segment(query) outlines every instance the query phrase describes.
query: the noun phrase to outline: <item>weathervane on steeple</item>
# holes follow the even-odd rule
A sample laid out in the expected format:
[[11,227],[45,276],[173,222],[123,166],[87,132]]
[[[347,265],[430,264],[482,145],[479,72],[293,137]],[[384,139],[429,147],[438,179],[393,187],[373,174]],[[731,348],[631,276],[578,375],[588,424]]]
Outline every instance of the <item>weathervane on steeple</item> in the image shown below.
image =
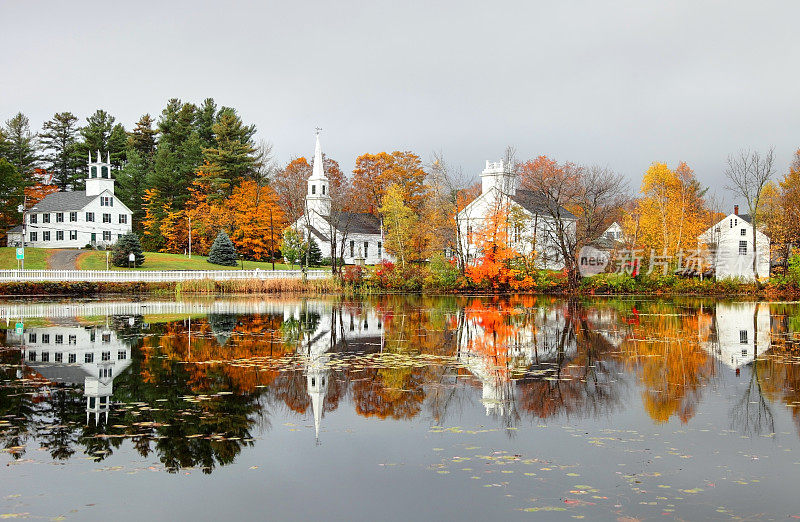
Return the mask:
[[321,127],[315,127],[316,135],[318,136],[322,129]]

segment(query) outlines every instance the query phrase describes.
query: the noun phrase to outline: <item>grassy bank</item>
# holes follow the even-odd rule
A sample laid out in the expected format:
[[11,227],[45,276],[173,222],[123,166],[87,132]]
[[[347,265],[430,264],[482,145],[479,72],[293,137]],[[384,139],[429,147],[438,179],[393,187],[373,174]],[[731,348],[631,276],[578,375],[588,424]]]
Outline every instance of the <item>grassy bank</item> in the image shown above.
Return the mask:
[[[47,259],[53,251],[49,249],[33,248],[25,248],[25,269],[47,269]],[[14,247],[0,247],[0,269],[17,269],[16,250]]]
[[[208,263],[205,256],[194,255],[190,258],[181,254],[175,254],[152,252],[145,252],[145,264],[134,270],[229,270],[248,269],[272,270],[272,263],[246,260],[234,267]],[[80,255],[77,261],[78,270],[106,270],[106,251],[86,251]],[[291,266],[281,263],[275,263],[275,270],[282,270],[291,269]],[[116,267],[111,265],[110,270],[130,270],[126,267]]]
[[126,283],[84,282],[24,282],[0,283],[0,295],[9,296],[33,296],[56,295],[83,296],[102,294],[145,294],[168,295],[195,294],[279,294],[283,293],[316,295],[337,293],[344,290],[338,281],[331,279],[302,281],[298,279],[272,279],[270,280],[251,280],[219,281],[203,280],[167,283],[146,283],[142,282]]

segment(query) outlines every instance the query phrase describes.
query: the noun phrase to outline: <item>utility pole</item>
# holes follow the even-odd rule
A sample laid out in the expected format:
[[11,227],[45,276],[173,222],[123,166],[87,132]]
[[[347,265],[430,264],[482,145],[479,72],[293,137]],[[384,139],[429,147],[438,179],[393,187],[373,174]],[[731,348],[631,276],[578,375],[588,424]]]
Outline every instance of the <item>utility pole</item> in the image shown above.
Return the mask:
[[23,222],[22,227],[22,241],[23,257],[21,261],[21,269],[24,270],[24,266],[25,258],[24,260],[25,242],[25,238],[27,233],[26,214],[26,204],[27,198],[24,192],[24,187],[23,189],[23,202],[21,206],[22,218]]
[[191,216],[188,216],[188,226],[189,242],[188,255],[190,259],[191,257],[192,245],[192,235],[191,220]]

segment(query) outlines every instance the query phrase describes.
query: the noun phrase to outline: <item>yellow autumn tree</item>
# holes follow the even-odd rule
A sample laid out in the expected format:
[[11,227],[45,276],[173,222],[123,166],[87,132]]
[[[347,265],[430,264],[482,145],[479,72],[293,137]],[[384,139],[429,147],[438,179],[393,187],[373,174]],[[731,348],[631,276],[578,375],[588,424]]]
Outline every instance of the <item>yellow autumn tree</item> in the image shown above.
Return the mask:
[[637,238],[637,246],[645,249],[647,254],[651,249],[657,255],[675,256],[681,251],[691,251],[696,248],[698,236],[708,227],[709,212],[704,199],[706,189],[702,188],[691,169],[686,163],[681,162],[675,170],[671,169],[664,163],[653,163],[644,175],[640,191],[641,195],[632,211],[627,212],[623,220],[623,225],[628,235]]

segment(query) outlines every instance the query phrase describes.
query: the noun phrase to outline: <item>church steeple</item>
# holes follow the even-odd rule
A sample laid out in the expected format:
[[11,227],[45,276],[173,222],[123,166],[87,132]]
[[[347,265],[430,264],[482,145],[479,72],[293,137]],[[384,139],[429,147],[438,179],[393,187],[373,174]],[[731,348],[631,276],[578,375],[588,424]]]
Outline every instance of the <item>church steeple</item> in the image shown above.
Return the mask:
[[313,211],[322,216],[329,216],[331,207],[331,198],[329,192],[329,181],[325,174],[323,158],[319,137],[320,128],[316,128],[316,142],[312,174],[308,181],[308,188],[306,198],[306,205],[309,212]]
[[106,161],[103,161],[100,151],[98,149],[96,159],[92,162],[92,155],[89,151],[88,175],[86,182],[86,196],[95,196],[107,191],[114,195],[114,180],[111,173],[110,151],[107,155]]

